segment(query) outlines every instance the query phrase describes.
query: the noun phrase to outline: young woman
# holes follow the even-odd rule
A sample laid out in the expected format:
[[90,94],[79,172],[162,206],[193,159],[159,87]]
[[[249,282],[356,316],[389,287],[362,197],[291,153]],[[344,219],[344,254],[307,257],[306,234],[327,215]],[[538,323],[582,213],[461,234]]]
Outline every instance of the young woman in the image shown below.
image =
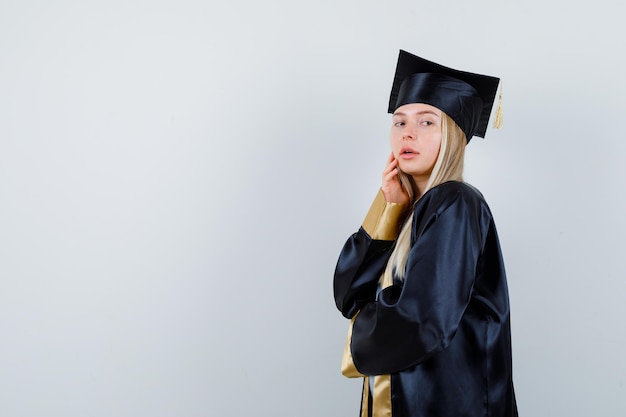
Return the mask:
[[392,113],[391,152],[383,173],[382,186],[361,228],[349,238],[340,255],[334,276],[334,294],[337,307],[345,317],[353,319],[348,347],[342,365],[344,376],[364,378],[361,412],[362,417],[504,417],[517,416],[512,376],[508,290],[501,251],[491,211],[479,191],[462,180],[464,147],[474,135],[484,137],[499,82],[497,78],[454,70],[401,51],[388,109]]

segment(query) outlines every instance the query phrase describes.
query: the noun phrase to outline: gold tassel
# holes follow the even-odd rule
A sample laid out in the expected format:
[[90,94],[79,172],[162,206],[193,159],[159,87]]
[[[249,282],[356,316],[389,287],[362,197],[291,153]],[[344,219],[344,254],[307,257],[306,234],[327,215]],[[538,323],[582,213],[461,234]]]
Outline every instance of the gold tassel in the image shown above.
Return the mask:
[[502,126],[503,122],[502,98],[502,82],[500,82],[500,90],[496,112],[494,119],[493,127],[499,130]]

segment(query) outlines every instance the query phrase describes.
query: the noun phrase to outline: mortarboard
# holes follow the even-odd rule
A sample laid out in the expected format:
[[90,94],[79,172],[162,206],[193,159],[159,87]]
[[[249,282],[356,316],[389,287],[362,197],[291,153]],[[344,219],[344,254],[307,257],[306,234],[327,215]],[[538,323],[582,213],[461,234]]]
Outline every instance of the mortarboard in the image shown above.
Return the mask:
[[474,135],[484,138],[490,115],[499,83],[499,78],[452,69],[424,59],[400,49],[396,71],[390,97],[388,113],[392,113],[400,106],[411,103],[425,103],[438,108],[450,116],[465,133],[468,143]]

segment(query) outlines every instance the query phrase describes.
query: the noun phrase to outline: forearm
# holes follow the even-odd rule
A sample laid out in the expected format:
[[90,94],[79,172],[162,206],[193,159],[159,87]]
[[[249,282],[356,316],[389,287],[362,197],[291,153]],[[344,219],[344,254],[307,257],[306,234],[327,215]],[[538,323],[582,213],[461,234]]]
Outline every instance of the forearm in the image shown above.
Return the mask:
[[337,307],[347,317],[352,317],[362,305],[374,300],[379,279],[385,267],[395,240],[400,230],[400,225],[406,212],[406,205],[387,203],[384,198],[383,194],[379,191],[359,231],[351,236],[346,243],[340,255],[335,272],[334,281],[334,294]]

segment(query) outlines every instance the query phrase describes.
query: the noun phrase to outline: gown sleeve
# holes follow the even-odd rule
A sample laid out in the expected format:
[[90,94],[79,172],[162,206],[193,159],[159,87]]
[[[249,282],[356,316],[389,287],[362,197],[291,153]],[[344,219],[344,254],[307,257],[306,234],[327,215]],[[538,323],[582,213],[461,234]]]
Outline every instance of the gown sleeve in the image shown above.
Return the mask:
[[363,305],[371,302],[375,299],[378,282],[383,272],[395,240],[398,235],[401,223],[406,213],[406,205],[391,203],[386,202],[383,193],[379,191],[360,229],[349,238],[342,250],[335,271],[333,287],[336,306],[346,318],[352,318]]
[[368,375],[388,374],[410,368],[447,347],[454,336],[460,321],[470,301],[483,240],[484,225],[489,223],[489,216],[481,208],[481,204],[460,190],[453,190],[440,197],[435,197],[424,203],[428,209],[415,208],[410,250],[403,285],[394,284],[382,290],[378,298],[361,299],[360,312],[354,321],[351,347],[354,363],[359,372]]

